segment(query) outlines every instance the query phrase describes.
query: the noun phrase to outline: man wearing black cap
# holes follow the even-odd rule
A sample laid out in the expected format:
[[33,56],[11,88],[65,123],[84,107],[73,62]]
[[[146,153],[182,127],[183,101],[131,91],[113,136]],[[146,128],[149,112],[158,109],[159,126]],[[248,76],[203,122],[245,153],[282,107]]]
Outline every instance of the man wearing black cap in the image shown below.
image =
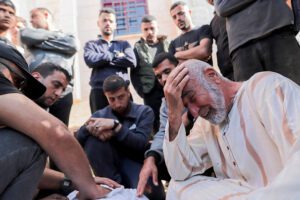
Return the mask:
[[[45,87],[28,73],[28,66],[20,53],[12,47],[0,42],[0,126],[0,175],[1,179],[0,184],[0,199],[32,199],[34,193],[45,166],[45,155],[44,151],[53,159],[62,170],[69,177],[80,192],[79,199],[94,199],[103,197],[108,191],[96,186],[89,168],[88,162],[82,150],[65,125],[57,119],[46,112],[28,98],[36,99],[44,93]],[[20,93],[23,92],[26,96]]]
[[12,26],[14,22],[15,18],[15,7],[11,0],[0,0],[0,40],[5,42],[8,43],[9,43],[8,39],[7,38],[8,31]]
[[77,138],[82,145],[89,159],[95,175],[109,178],[124,185],[126,188],[136,188],[137,186],[139,173],[142,166],[143,159],[143,155],[148,145],[150,133],[151,133],[154,119],[154,115],[152,109],[148,106],[142,105],[138,105],[130,101],[130,94],[127,82],[121,77],[117,75],[111,75],[104,80],[103,85],[104,93],[109,103],[108,106],[94,113],[88,121],[82,126],[78,132]]

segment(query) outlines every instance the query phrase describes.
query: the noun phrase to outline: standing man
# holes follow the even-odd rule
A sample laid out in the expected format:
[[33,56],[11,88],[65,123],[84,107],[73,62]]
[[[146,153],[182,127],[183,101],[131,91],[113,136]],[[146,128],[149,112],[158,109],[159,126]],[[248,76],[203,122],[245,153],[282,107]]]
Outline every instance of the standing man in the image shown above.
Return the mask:
[[16,17],[15,15],[16,9],[15,11],[15,6],[12,1],[8,0],[0,0],[0,41],[2,41],[6,43],[12,43],[8,40],[8,36],[9,30],[13,25]]
[[127,82],[121,77],[117,75],[111,75],[104,80],[103,87],[104,93],[109,103],[108,106],[94,113],[90,119],[80,129],[77,136],[79,141],[82,145],[88,157],[95,174],[95,175],[109,178],[118,182],[129,188],[136,188],[137,186],[139,173],[142,166],[143,155],[148,147],[150,135],[152,130],[154,116],[150,107],[143,105],[137,105],[130,100],[130,94]]
[[197,59],[211,62],[212,44],[212,40],[211,33],[209,25],[205,25],[200,27],[195,27],[191,19],[191,11],[185,3],[181,1],[178,1],[173,4],[170,9],[170,14],[173,20],[176,25],[182,32],[182,34],[173,40],[170,44],[169,48],[169,52],[175,55],[175,56],[179,62],[189,59]]
[[[21,40],[23,44],[25,44],[29,52],[29,56],[27,59],[31,72],[39,65],[46,62],[51,62],[60,66],[64,68],[68,72],[71,77],[73,77],[74,68],[74,56],[77,51],[79,47],[77,42],[73,35],[67,34],[60,31],[55,30],[53,22],[53,16],[51,12],[46,8],[36,8],[30,11],[31,19],[31,23],[34,28],[25,28],[21,30]],[[73,85],[71,82],[66,90],[62,98],[49,108],[49,112],[62,121],[68,126],[70,113],[73,102],[73,95],[72,93]]]
[[114,40],[114,32],[116,28],[116,20],[115,11],[109,8],[104,8],[100,10],[100,11],[97,23],[100,31],[100,35],[99,39],[90,41],[85,44],[84,51],[84,59],[86,63],[92,70],[90,81],[91,90],[90,97],[90,106],[92,113],[93,113],[107,106],[108,102],[103,92],[103,83],[104,79],[111,75],[116,74],[122,77],[126,80],[129,80],[128,75],[127,68],[132,68],[136,66],[136,59],[132,48],[127,41]]
[[169,44],[164,35],[158,35],[158,25],[155,16],[147,15],[142,18],[141,26],[142,38],[134,44],[134,52],[137,59],[137,67],[131,70],[131,80],[134,87],[137,92],[144,100],[144,104],[150,106],[153,111],[155,116],[154,125],[154,133],[158,132],[159,126],[159,111],[161,104],[163,95],[163,91],[162,87],[157,80],[153,72],[152,63],[156,55],[162,52],[167,52],[168,50]]
[[215,0],[214,2],[216,11],[218,15],[226,18],[229,47],[230,54],[234,69],[234,79],[237,81],[243,81],[248,79],[257,72],[264,71],[273,71],[288,77],[300,85],[300,48],[295,36],[294,26],[293,25],[294,19],[292,10],[288,6],[285,0],[274,1],[256,0],[241,1],[239,0]]

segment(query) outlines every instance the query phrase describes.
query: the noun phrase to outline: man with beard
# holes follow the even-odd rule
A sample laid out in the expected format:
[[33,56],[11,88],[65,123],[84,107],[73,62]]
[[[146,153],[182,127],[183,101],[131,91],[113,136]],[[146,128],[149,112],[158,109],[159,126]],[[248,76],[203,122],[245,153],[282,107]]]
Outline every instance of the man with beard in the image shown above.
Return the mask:
[[90,81],[91,90],[90,95],[90,107],[92,113],[107,106],[108,104],[107,100],[103,92],[103,83],[104,79],[111,75],[116,74],[122,77],[126,80],[129,80],[127,70],[127,68],[132,68],[136,66],[136,59],[132,48],[127,41],[114,40],[114,32],[116,28],[116,20],[115,11],[109,8],[104,8],[100,10],[100,11],[97,23],[100,31],[100,35],[99,39],[90,41],[85,44],[84,51],[84,59],[89,68],[92,68],[92,71]]
[[134,52],[137,59],[137,67],[132,69],[130,74],[132,83],[134,87],[137,92],[144,100],[144,104],[150,106],[153,111],[155,116],[154,125],[154,133],[158,132],[159,126],[159,111],[161,104],[163,95],[163,91],[162,87],[157,80],[153,72],[152,65],[155,56],[160,53],[168,51],[169,43],[166,39],[167,37],[163,35],[158,35],[158,25],[155,16],[147,15],[142,18],[141,26],[142,38],[134,44]]
[[[175,200],[180,199],[219,199],[294,199],[300,198],[300,193],[296,185],[299,185],[300,177],[298,167],[300,163],[299,131],[300,107],[298,103],[300,96],[300,87],[290,80],[274,72],[264,72],[258,73],[245,82],[233,82],[221,76],[207,63],[196,60],[188,60],[171,72],[164,88],[165,95],[169,108],[169,123],[166,130],[166,137],[164,141],[164,153],[167,166],[172,177],[175,181],[170,184],[167,199]],[[202,136],[204,142],[197,147],[191,147],[187,142],[184,129],[182,125],[180,112],[187,107],[194,117],[199,116],[203,118],[202,125],[208,121],[216,126],[220,130],[203,128],[198,129],[198,134]],[[198,175],[205,170],[212,162],[217,178],[206,177]]]
[[176,38],[170,43],[169,50],[170,53],[174,54],[177,59],[181,62],[188,59],[197,59],[205,61],[209,61],[211,63],[212,44],[212,40],[211,31],[209,25],[205,25],[200,27],[195,27],[191,19],[191,12],[185,2],[179,1],[173,4],[170,9],[170,14],[173,20],[176,25],[182,32],[182,34]]
[[15,14],[16,10],[15,9],[15,5],[9,0],[0,0],[0,41],[2,41],[6,43],[10,43],[8,39],[7,40],[8,36],[9,30],[13,25],[15,20]]
[[140,169],[142,169],[143,155],[148,147],[149,138],[152,130],[154,117],[153,112],[150,107],[143,105],[138,105],[130,101],[130,94],[127,81],[117,75],[111,75],[104,80],[103,87],[104,93],[109,103],[108,106],[94,113],[80,129],[77,136],[87,155],[95,175],[110,178],[115,181],[122,184],[127,188],[136,188],[137,186]]

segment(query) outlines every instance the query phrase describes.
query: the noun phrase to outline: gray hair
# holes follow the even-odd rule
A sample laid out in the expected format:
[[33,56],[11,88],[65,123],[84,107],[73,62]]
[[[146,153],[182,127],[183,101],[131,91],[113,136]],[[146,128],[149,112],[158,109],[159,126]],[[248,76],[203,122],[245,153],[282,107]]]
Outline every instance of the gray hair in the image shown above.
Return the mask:
[[[196,80],[197,82],[198,83],[202,85],[205,89],[209,89],[205,86],[208,84],[209,85],[207,81],[208,81],[204,74],[204,71],[208,68],[210,68],[214,70],[212,66],[206,62],[194,59],[190,59],[182,63],[182,65],[185,65],[189,72],[190,79]],[[216,72],[221,79],[226,80],[228,79],[224,77],[221,74],[216,71]]]

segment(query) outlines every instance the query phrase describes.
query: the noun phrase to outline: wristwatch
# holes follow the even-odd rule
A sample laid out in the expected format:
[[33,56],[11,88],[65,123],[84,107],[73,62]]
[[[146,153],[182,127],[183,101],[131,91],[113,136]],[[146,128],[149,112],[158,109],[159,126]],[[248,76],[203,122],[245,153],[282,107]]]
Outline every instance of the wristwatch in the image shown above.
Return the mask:
[[118,126],[120,123],[119,121],[115,119],[113,122],[114,122],[114,124],[112,128],[112,130],[115,130]]
[[65,177],[61,182],[60,188],[60,192],[61,190],[62,194],[67,195],[73,191],[74,191],[75,188],[74,187],[71,180]]

